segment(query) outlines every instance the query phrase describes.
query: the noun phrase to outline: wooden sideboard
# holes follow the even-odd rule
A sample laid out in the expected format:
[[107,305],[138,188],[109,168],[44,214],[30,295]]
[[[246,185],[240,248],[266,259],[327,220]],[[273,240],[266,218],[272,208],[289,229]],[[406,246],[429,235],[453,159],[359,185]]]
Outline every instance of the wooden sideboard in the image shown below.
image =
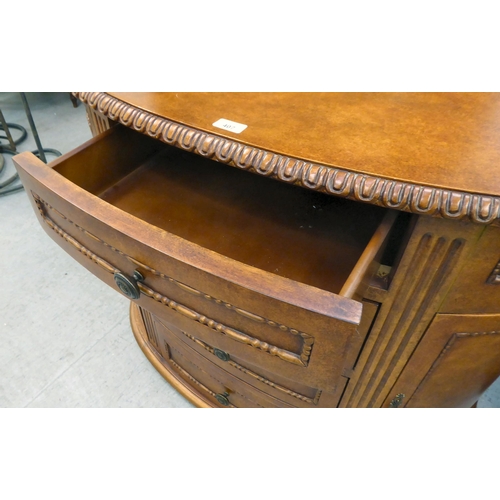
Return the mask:
[[500,95],[480,93],[247,93],[81,93],[73,94],[86,105],[93,139],[47,165],[28,152],[13,158],[40,223],[51,238],[93,274],[131,299],[131,327],[143,352],[165,379],[198,407],[471,407],[500,374]]

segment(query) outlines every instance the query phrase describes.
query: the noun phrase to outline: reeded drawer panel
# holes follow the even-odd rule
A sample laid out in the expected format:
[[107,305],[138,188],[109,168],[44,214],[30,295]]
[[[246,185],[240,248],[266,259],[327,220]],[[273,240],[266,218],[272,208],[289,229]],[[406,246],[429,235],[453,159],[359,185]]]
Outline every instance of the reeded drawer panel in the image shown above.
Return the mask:
[[[84,266],[112,287],[126,291],[138,304],[161,318],[173,315],[180,328],[215,347],[230,346],[235,355],[264,370],[330,392],[338,390],[340,376],[346,365],[349,341],[361,319],[362,305],[354,299],[372,272],[394,219],[393,213],[371,206],[336,198],[261,177],[176,149],[128,129],[116,126],[47,166],[28,152],[15,156],[15,164],[42,226],[55,241]],[[118,275],[130,283],[115,282]]]

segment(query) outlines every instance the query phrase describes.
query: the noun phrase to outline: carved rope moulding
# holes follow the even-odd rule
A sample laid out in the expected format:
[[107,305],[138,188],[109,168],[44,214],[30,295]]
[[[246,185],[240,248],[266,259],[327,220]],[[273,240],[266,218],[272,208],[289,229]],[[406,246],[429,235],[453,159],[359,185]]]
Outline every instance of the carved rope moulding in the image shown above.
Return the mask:
[[285,156],[242,144],[232,140],[197,130],[142,110],[102,92],[75,92],[74,95],[93,109],[101,113],[110,119],[168,144],[235,167],[329,194],[385,207],[424,215],[439,216],[449,219],[469,219],[474,222],[484,224],[496,223],[500,216],[500,198],[447,190],[409,183],[353,172],[340,168],[320,165]]
[[[316,395],[313,399],[291,390],[276,383],[266,378],[230,359],[227,363],[240,371],[249,375],[263,383],[307,403],[317,405],[322,391],[317,389]],[[201,340],[183,331],[182,332],[185,336],[193,342],[197,344],[212,354],[214,354],[214,348]]]

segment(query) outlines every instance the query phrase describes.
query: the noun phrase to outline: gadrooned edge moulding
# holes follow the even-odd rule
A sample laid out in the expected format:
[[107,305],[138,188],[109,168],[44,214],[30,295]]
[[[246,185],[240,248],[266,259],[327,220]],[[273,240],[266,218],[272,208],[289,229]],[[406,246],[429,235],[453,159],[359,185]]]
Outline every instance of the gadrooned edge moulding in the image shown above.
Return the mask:
[[102,92],[73,92],[72,94],[90,107],[112,120],[168,144],[237,168],[328,194],[385,207],[422,215],[439,216],[448,219],[467,219],[473,222],[483,224],[499,223],[500,214],[500,198],[421,185],[349,171],[345,169],[308,162],[246,145],[231,139],[195,129],[143,110]]

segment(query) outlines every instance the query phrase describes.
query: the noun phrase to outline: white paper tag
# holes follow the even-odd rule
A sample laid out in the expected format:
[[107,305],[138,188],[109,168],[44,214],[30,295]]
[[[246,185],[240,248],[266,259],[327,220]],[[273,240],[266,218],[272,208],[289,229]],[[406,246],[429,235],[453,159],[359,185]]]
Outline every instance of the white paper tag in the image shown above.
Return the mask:
[[247,125],[238,123],[233,121],[222,118],[211,124],[215,127],[216,127],[239,134],[240,133],[247,128]]

